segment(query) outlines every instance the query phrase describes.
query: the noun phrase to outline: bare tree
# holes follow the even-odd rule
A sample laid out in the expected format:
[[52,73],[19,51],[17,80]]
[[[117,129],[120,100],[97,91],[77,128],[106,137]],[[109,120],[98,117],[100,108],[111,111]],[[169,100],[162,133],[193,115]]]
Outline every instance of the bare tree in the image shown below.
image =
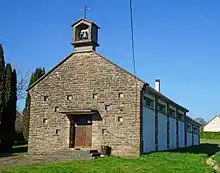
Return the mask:
[[25,72],[22,70],[21,69],[23,68],[19,68],[17,65],[13,65],[13,68],[15,68],[17,72],[17,100],[25,99],[26,93],[25,89],[26,90],[27,89],[29,80],[31,73],[29,72]]
[[18,72],[17,75],[18,75],[17,80],[17,97],[18,101],[20,99],[24,99],[25,97],[25,92],[27,91],[25,91],[28,85],[29,80],[30,76],[30,73],[26,73],[28,72],[24,73]]

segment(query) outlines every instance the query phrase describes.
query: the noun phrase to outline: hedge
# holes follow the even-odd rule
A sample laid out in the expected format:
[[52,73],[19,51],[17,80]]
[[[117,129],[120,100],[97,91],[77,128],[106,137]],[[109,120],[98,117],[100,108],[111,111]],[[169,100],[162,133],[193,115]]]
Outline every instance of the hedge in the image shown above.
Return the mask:
[[200,138],[203,139],[220,139],[220,132],[201,132],[200,134]]

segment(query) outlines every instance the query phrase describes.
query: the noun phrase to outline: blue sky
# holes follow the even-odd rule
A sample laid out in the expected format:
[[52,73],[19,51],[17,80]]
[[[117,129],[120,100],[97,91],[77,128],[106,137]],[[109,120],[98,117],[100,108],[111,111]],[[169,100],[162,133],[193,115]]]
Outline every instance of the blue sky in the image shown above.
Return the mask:
[[[184,0],[180,1],[174,0],[134,0],[134,26],[136,61],[137,75],[154,87],[155,78],[161,79],[161,91],[167,96],[190,110],[189,114],[193,117],[202,117],[207,120],[211,119],[215,115],[220,113],[220,79],[219,75],[220,53],[219,45],[220,41],[220,0]],[[20,1],[12,0],[1,0],[0,41],[3,45],[6,61],[20,68],[24,72],[33,72],[36,67],[45,67],[47,71],[57,64],[66,56],[74,50],[70,44],[72,36],[71,24],[83,16],[83,12],[79,10],[86,5],[90,8],[88,15],[88,19],[93,21],[100,26],[99,37],[100,48],[96,51],[131,72],[133,71],[132,64],[131,41],[129,14],[129,0],[86,0],[82,1],[76,0],[55,0],[51,1],[40,0],[34,1],[24,0]],[[23,108],[23,101],[19,101],[19,107]]]

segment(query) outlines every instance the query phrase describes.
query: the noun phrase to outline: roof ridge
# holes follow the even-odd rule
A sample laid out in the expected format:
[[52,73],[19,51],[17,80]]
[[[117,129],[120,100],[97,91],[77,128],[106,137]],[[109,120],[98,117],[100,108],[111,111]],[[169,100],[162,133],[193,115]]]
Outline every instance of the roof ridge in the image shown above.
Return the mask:
[[162,93],[158,92],[146,82],[140,78],[135,75],[131,73],[125,69],[114,63],[110,60],[106,58],[100,54],[93,50],[90,51],[78,52],[73,52],[71,53],[61,61],[54,67],[45,74],[35,82],[27,88],[27,92],[28,91],[32,88],[38,83],[42,80],[48,75],[52,72],[58,67],[71,57],[72,55],[82,53],[87,53],[91,52],[104,59],[115,66],[119,68],[136,79],[143,83],[143,86],[147,87],[145,88],[150,88],[152,90],[157,94],[170,102],[180,107],[181,108],[186,110],[187,112],[188,110],[175,102],[170,99],[164,95]]
[[144,83],[147,83],[149,86],[149,84],[140,78],[136,75],[135,75],[123,68],[116,64],[110,60],[106,58],[100,54],[93,50],[91,51],[93,52],[97,55],[103,58],[112,64],[121,69],[130,75],[134,77],[140,81]]
[[82,21],[83,20],[89,23],[91,23],[100,29],[100,28],[97,24],[92,21],[90,21],[86,19],[80,18],[82,19],[79,19],[71,25],[72,27],[76,24]]

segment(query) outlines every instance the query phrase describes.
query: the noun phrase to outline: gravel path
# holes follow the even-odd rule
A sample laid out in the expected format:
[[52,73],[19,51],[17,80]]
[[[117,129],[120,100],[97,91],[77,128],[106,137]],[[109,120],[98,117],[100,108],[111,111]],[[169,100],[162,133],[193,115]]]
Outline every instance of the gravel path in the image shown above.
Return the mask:
[[29,165],[46,163],[55,162],[65,161],[76,160],[88,160],[92,159],[91,154],[90,156],[90,151],[84,150],[77,150],[73,151],[71,150],[67,150],[65,151],[61,151],[50,154],[44,155],[22,155],[16,156],[0,157],[0,167],[9,167],[14,166]]

